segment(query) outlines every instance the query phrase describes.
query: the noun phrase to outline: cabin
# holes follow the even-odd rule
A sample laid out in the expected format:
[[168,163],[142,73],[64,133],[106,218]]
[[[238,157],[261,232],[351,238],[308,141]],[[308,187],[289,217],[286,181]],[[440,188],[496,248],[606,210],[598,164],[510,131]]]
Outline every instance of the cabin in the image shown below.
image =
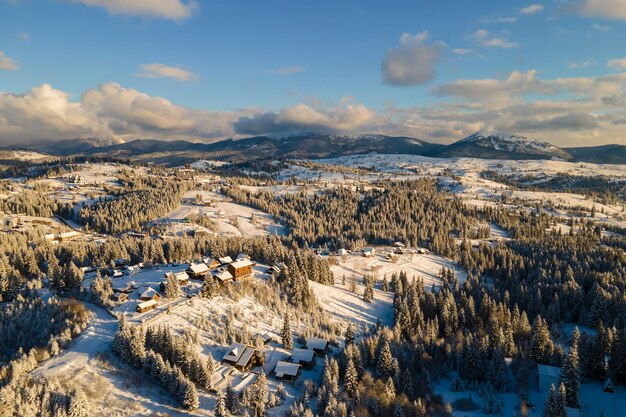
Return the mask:
[[319,355],[323,355],[328,352],[329,347],[329,343],[327,340],[315,337],[306,338],[305,349],[312,350],[315,354]]
[[127,260],[123,258],[118,258],[113,261],[114,267],[115,268],[122,268],[127,264]]
[[298,379],[301,373],[300,365],[299,364],[282,361],[278,361],[274,371],[278,380],[294,383]]
[[279,274],[281,270],[277,265],[273,265],[266,270],[266,273],[270,275]]
[[219,283],[223,285],[232,282],[234,279],[233,275],[225,268],[220,268],[220,269],[213,271],[212,275]]
[[222,266],[229,264],[231,264],[233,261],[231,257],[229,256],[224,256],[226,257],[222,257],[218,258],[218,260]]
[[537,364],[538,382],[538,386],[540,391],[545,392],[549,392],[551,385],[555,385],[555,387],[559,385],[559,379],[561,368],[547,365]]
[[141,271],[139,265],[131,265],[133,266],[128,266],[124,267],[124,273],[127,275],[133,275]]
[[614,387],[611,378],[608,378],[604,381],[603,386],[603,391],[609,393],[614,393]]
[[372,247],[364,247],[361,252],[363,257],[373,257],[375,254],[375,249]]
[[151,300],[158,301],[161,297],[159,293],[155,290],[153,288],[149,288],[141,294],[140,299],[143,301],[147,301]]
[[158,301],[151,299],[153,300],[146,301],[138,304],[136,310],[137,308],[137,312],[142,313],[144,313],[153,309],[158,305]]
[[342,248],[340,248],[337,252],[337,256],[341,256],[348,255],[348,251],[346,249]]
[[238,262],[236,261],[247,260],[245,259],[250,260],[250,256],[247,256],[249,255],[243,253],[239,253],[237,256],[235,261]]
[[300,349],[294,348],[291,355],[290,361],[299,365],[307,369],[311,369],[315,364],[315,352],[312,350],[304,349]]
[[168,276],[173,275],[178,281],[179,285],[187,285],[189,282],[189,277],[187,273],[185,272],[181,272],[175,273],[169,272],[163,275],[167,280]]
[[112,295],[113,302],[114,301],[120,303],[128,301],[128,296],[126,293],[122,292],[117,292]]
[[200,279],[204,279],[204,278],[209,271],[209,269],[207,265],[203,263],[198,263],[200,264],[192,264],[187,268],[186,272],[190,278]]
[[252,267],[253,263],[248,259],[237,261],[227,265],[228,270],[233,276],[236,281],[240,279],[248,277],[252,275]]
[[127,286],[114,287],[113,290],[116,293],[123,293],[128,295],[129,294],[133,292],[133,288],[132,284],[128,284]]
[[248,371],[257,366],[263,366],[265,362],[265,352],[255,348],[255,347],[239,343],[235,343],[230,346],[222,360],[223,363],[229,364],[240,371]]
[[108,274],[114,278],[120,278],[124,276],[123,272],[120,270],[116,270],[112,271]]
[[208,258],[204,261],[208,268],[212,270],[217,268],[221,266],[221,262],[216,259],[214,259]]

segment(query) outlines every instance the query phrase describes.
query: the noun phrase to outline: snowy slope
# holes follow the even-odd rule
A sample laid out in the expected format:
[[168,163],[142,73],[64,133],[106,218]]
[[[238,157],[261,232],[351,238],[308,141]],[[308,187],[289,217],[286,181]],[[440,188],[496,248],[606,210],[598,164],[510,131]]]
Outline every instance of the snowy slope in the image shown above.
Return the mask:
[[546,142],[540,141],[509,133],[494,131],[478,131],[471,135],[454,143],[444,150],[440,156],[462,156],[485,157],[495,157],[515,159],[551,159],[555,158],[566,159],[571,159],[571,155],[559,148]]

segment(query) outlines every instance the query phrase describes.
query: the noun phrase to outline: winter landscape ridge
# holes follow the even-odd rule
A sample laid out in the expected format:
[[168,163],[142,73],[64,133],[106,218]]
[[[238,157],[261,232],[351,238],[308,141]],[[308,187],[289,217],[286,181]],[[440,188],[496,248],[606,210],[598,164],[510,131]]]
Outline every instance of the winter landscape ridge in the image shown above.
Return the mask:
[[626,51],[626,0],[415,1],[337,0],[300,1],[156,0],[0,0],[0,417],[626,417]]

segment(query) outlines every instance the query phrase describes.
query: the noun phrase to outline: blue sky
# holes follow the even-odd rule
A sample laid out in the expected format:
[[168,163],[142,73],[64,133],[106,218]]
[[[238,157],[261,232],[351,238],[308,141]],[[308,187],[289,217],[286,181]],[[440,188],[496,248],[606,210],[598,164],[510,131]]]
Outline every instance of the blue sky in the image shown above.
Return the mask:
[[480,128],[500,128],[565,145],[625,142],[626,50],[617,40],[626,38],[626,0],[598,0],[529,2],[516,0],[471,2],[463,1],[296,1],[70,0],[0,0],[0,142],[22,143],[87,136],[146,137],[208,141],[224,137],[258,134],[284,134],[306,130],[325,130],[349,133],[372,132],[407,135],[447,143]]

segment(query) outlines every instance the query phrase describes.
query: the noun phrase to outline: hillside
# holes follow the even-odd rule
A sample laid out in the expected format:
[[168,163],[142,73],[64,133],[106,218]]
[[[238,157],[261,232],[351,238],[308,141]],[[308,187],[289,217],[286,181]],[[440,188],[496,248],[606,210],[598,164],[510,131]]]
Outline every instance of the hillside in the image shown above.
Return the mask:
[[512,134],[499,132],[487,132],[479,131],[448,146],[432,156],[445,157],[470,157],[492,159],[553,159],[555,158],[567,160],[573,158],[570,154],[563,150],[546,142],[543,142]]

